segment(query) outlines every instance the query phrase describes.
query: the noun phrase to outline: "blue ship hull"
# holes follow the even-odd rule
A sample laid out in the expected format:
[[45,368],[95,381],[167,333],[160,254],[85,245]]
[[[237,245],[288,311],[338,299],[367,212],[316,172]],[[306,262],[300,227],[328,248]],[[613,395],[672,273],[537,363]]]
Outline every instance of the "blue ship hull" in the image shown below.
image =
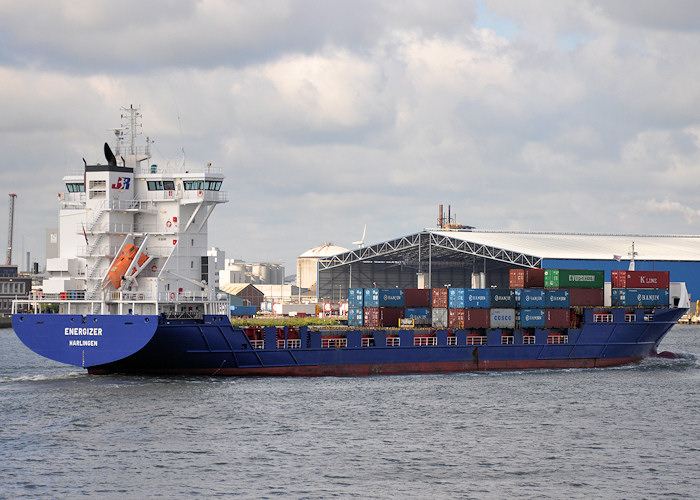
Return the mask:
[[[502,330],[486,330],[484,345],[470,345],[466,330],[437,330],[434,335],[434,345],[414,346],[414,335],[427,330],[391,330],[391,335],[399,337],[400,346],[387,346],[387,330],[348,330],[342,333],[346,344],[342,347],[323,347],[323,333],[300,328],[296,348],[276,348],[287,344],[287,327],[281,337],[275,327],[264,330],[266,348],[256,349],[243,329],[232,327],[226,316],[205,316],[203,320],[167,320],[154,316],[78,316],[46,314],[15,316],[12,324],[18,336],[30,349],[53,360],[86,368],[93,374],[119,373],[227,375],[232,376],[331,376],[454,372],[484,370],[555,368],[580,368],[623,365],[655,355],[658,344],[685,311],[685,309],[655,309],[653,320],[644,322],[643,310],[638,311],[636,322],[625,321],[624,309],[614,312],[612,322],[594,323],[588,310],[582,328],[550,331],[546,329],[523,330],[517,329],[506,332],[513,337],[511,344],[501,344]],[[566,343],[547,343],[551,333],[567,335]],[[534,343],[524,343],[523,334],[534,336]],[[371,340],[371,344],[363,343],[363,337]],[[453,336],[452,346],[447,340]]]

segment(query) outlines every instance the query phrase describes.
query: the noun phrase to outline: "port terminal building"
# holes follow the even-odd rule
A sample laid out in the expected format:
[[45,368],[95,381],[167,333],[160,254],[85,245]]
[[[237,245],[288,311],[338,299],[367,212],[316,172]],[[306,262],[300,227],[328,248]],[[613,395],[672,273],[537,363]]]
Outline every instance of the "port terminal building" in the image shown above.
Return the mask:
[[346,301],[348,288],[424,288],[447,287],[476,288],[508,288],[510,268],[550,268],[603,270],[607,281],[611,281],[611,271],[628,269],[669,271],[671,281],[685,281],[692,300],[700,299],[700,235],[649,235],[495,231],[468,229],[428,229],[394,239],[318,259],[316,288],[319,301],[340,297]]

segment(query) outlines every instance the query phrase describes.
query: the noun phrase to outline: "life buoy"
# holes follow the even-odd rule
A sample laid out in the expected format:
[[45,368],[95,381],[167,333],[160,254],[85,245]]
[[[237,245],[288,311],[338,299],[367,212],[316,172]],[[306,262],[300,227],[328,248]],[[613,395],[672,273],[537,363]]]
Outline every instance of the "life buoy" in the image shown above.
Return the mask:
[[157,267],[154,263],[154,265],[152,265],[151,270],[152,272],[156,272],[157,271]]
[[174,299],[175,298],[175,294],[176,293],[172,292],[170,294],[170,299]]
[[169,220],[167,221],[166,222],[166,227],[169,228],[172,226],[172,222]]
[[198,196],[201,197],[203,196],[203,191],[201,190],[198,191]]

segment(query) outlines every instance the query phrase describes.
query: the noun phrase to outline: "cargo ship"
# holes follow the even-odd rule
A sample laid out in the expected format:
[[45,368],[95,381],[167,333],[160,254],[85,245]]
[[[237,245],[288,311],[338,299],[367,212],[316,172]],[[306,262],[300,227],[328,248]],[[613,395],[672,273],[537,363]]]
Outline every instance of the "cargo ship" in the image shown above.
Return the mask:
[[47,258],[47,280],[26,299],[13,301],[12,325],[19,339],[34,352],[53,360],[86,369],[89,374],[125,373],[248,376],[332,376],[456,372],[486,370],[607,367],[631,363],[657,354],[658,344],[688,308],[689,300],[684,283],[670,283],[668,272],[629,271],[613,274],[611,282],[604,282],[603,271],[523,268],[511,269],[509,288],[491,289],[468,288],[400,289],[349,288],[348,326],[339,328],[283,327],[233,327],[229,319],[230,301],[216,289],[213,258],[207,254],[207,223],[216,205],[227,202],[222,171],[208,164],[197,167],[151,163],[148,138],[144,147],[136,147],[140,112],[132,107],[122,109],[126,124],[116,131],[115,151],[105,142],[105,164],[84,164],[81,171],[64,176],[65,192],[59,195],[58,257]]

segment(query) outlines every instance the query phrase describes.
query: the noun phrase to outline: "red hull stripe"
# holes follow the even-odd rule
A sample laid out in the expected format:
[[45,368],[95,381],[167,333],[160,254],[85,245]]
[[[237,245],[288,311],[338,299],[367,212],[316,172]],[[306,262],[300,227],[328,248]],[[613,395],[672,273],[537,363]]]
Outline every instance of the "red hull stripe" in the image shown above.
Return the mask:
[[[389,375],[432,373],[447,373],[500,370],[562,369],[581,368],[594,368],[618,366],[641,361],[641,357],[617,358],[557,359],[453,362],[362,364],[330,365],[320,365],[271,367],[222,368],[218,369],[136,370],[141,373],[210,375],[215,376],[278,376],[282,377],[345,376]],[[106,374],[111,372],[102,370],[88,369],[89,374]]]

